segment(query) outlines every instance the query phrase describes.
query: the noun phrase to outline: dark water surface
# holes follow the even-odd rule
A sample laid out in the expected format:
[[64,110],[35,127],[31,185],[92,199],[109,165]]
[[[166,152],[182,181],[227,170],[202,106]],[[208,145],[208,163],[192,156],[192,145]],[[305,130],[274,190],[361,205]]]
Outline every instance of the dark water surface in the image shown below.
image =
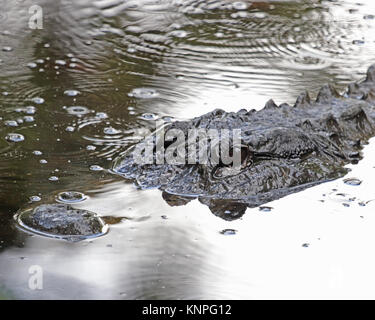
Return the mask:
[[[57,1],[1,0],[0,27],[0,286],[0,296],[19,298],[103,298],[122,299],[251,298],[268,297],[339,296],[339,292],[351,294],[358,284],[351,276],[359,271],[356,265],[347,265],[343,247],[336,242],[345,232],[344,221],[361,233],[361,227],[349,220],[354,217],[359,220],[357,209],[345,209],[339,195],[331,198],[333,208],[321,206],[322,191],[307,191],[270,204],[269,208],[249,209],[243,218],[230,222],[217,217],[196,199],[184,206],[169,206],[158,190],[143,191],[107,171],[121,152],[139,140],[145,130],[152,127],[157,119],[183,119],[202,114],[218,107],[231,111],[262,107],[271,96],[277,103],[294,103],[296,96],[306,89],[314,95],[325,82],[334,83],[342,91],[348,83],[362,78],[368,66],[375,61],[375,5],[370,1],[317,1],[145,0],[61,0]],[[96,212],[110,225],[109,234],[91,241],[69,242],[28,234],[16,228],[13,217],[17,210],[37,204],[54,203],[60,192],[77,191],[87,196],[73,206]],[[38,264],[43,270],[43,290],[31,290],[28,285],[29,267]],[[338,224],[341,228],[322,251],[314,251],[311,241]],[[43,30],[29,29],[29,6],[39,4],[43,10]],[[359,261],[366,262],[354,245],[352,249]],[[344,284],[335,278],[342,273],[347,274]],[[360,278],[359,283],[373,284],[372,280]],[[336,245],[337,255],[331,255],[330,249]],[[372,195],[364,194],[365,200],[370,200]]]

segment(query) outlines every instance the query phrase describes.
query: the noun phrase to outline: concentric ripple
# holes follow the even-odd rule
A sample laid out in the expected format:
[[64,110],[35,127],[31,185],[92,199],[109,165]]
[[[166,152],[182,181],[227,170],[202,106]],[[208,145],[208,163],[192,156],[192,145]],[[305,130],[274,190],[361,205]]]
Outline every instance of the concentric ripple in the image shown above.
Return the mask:
[[[262,107],[271,96],[275,101],[294,103],[296,95],[305,90],[315,93],[317,88],[327,81],[338,83],[341,88],[354,79],[359,79],[374,56],[375,21],[371,6],[331,1],[293,1],[181,0],[126,0],[122,1],[102,0],[82,0],[58,2],[46,1],[42,8],[51,15],[44,22],[44,28],[36,32],[23,28],[29,21],[20,12],[26,12],[31,1],[17,1],[17,6],[7,6],[6,19],[0,20],[0,65],[2,69],[0,76],[0,196],[4,203],[11,202],[14,207],[31,199],[45,199],[58,191],[87,190],[97,181],[103,182],[113,161],[129,147],[153,131],[161,120],[170,122],[202,114],[218,107],[231,111]],[[74,200],[74,194],[66,194],[65,201]]]

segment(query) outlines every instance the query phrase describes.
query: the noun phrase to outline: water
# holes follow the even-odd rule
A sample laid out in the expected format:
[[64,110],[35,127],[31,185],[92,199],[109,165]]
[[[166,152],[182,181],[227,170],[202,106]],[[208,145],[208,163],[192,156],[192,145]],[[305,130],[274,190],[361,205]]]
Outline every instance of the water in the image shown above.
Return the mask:
[[[0,24],[0,296],[19,298],[100,298],[124,299],[247,298],[372,297],[374,261],[369,253],[374,249],[373,182],[371,178],[375,148],[373,141],[365,150],[364,159],[347,177],[350,183],[340,179],[273,202],[260,209],[233,208],[234,212],[222,212],[217,216],[197,200],[169,197],[157,190],[139,190],[132,184],[110,173],[111,164],[126,148],[137,142],[158,119],[185,119],[219,108],[229,111],[262,107],[269,98],[292,104],[300,93],[307,89],[313,97],[324,83],[333,83],[342,91],[351,82],[362,78],[368,66],[375,61],[375,5],[370,1],[203,1],[199,0],[39,1],[44,17],[42,31],[28,28],[30,0],[18,1],[3,0]],[[109,226],[109,233],[99,238],[78,242],[71,242],[30,234],[16,228],[13,215],[20,209],[59,201],[68,202],[76,208],[96,212]],[[41,266],[44,273],[43,290],[29,290],[30,266]]]

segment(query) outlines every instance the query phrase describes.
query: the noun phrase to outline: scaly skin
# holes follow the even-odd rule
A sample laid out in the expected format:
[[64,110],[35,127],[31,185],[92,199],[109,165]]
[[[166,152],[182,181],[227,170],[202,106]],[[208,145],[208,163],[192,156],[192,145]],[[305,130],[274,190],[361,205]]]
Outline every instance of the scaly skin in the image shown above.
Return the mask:
[[[375,64],[368,69],[366,80],[349,85],[345,94],[341,95],[329,84],[321,89],[315,102],[311,101],[307,92],[300,95],[294,106],[284,104],[277,106],[271,99],[261,111],[241,110],[236,113],[223,111],[218,109],[189,121],[178,121],[166,126],[165,131],[178,128],[186,134],[190,128],[215,129],[241,129],[243,164],[241,172],[232,175],[230,168],[223,166],[215,166],[210,164],[162,165],[151,164],[139,165],[133,160],[132,148],[114,167],[114,171],[126,178],[135,180],[141,188],[157,187],[164,191],[163,197],[173,205],[184,203],[193,197],[198,197],[219,215],[227,219],[238,218],[245,210],[246,206],[254,207],[317,184],[341,177],[348,172],[344,165],[358,162],[361,158],[360,149],[375,133]],[[234,215],[225,216],[223,207],[236,207]]]

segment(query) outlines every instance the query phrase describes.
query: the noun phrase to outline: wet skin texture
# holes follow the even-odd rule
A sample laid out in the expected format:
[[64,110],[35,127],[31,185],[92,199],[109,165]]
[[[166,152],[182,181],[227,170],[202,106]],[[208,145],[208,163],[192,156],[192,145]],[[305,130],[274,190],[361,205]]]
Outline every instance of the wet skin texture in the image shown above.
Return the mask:
[[126,178],[134,180],[142,188],[157,187],[164,191],[163,198],[172,205],[181,205],[196,197],[209,206],[214,213],[228,220],[239,218],[248,207],[255,207],[314,185],[344,176],[349,171],[344,166],[350,163],[357,163],[361,158],[360,151],[369,138],[375,135],[375,64],[368,69],[366,80],[349,85],[345,93],[341,95],[330,85],[323,86],[319,92],[316,101],[312,102],[307,92],[300,95],[294,106],[284,104],[277,106],[271,99],[261,111],[241,110],[236,113],[229,113],[218,109],[189,121],[178,121],[166,126],[165,131],[177,128],[181,130],[187,135],[188,130],[193,128],[212,129],[241,129],[241,148],[242,168],[240,173],[232,174],[230,168],[224,165],[214,166],[209,164],[161,165],[152,164],[140,165],[134,161],[132,149],[128,150],[125,156],[115,164],[114,171]]
[[103,221],[94,213],[86,210],[76,209],[68,205],[60,204],[45,204],[37,207],[32,210],[22,211],[16,217],[20,225],[26,230],[36,233],[40,233],[46,236],[59,238],[71,241],[77,241],[89,238],[93,238],[103,235],[106,231],[106,227]]

